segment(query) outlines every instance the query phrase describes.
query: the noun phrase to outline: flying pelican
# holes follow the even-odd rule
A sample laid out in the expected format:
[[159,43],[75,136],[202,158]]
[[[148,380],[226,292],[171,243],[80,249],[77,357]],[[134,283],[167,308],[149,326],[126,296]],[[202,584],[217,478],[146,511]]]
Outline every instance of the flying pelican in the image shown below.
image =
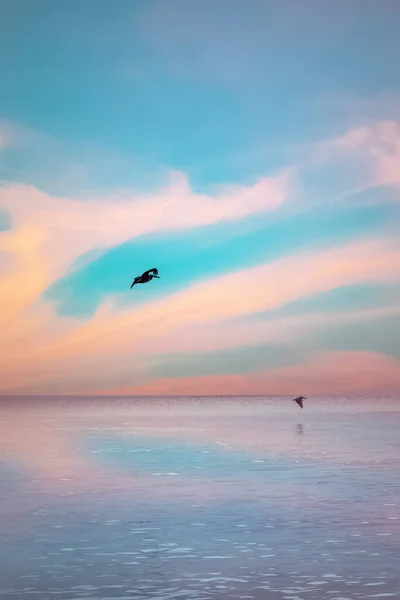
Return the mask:
[[160,278],[158,274],[158,270],[156,267],[145,272],[141,275],[136,277],[135,278],[130,287],[130,290],[136,284],[141,284],[149,282],[153,278]]
[[305,397],[302,396],[298,397],[292,400],[297,403],[302,410],[303,406],[303,399],[307,399]]

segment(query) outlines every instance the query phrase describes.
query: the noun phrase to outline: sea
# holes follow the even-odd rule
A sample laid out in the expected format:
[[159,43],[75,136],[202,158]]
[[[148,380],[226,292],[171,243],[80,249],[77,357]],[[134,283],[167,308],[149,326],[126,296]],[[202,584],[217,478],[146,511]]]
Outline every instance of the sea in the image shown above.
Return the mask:
[[0,398],[0,599],[77,600],[321,600],[400,599],[400,397],[308,397],[302,410],[288,397],[126,397],[4,396]]

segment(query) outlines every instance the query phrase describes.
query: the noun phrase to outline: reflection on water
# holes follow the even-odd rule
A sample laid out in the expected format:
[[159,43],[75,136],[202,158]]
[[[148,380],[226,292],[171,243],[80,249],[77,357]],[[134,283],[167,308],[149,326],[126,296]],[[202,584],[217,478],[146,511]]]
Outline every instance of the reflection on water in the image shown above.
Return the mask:
[[0,598],[80,599],[93,600],[120,599],[205,600],[246,598],[260,600],[346,600],[399,597],[398,550],[400,539],[400,458],[398,436],[400,421],[399,401],[394,398],[310,398],[299,422],[290,400],[253,398],[177,399],[79,398],[0,398]]
[[304,427],[302,423],[298,423],[296,427],[297,434],[299,435],[303,435],[304,433]]

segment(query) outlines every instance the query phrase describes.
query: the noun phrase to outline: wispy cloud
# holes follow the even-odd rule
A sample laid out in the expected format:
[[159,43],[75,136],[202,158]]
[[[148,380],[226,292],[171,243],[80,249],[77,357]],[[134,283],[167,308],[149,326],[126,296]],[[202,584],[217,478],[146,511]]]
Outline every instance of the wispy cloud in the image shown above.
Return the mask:
[[9,260],[0,263],[3,269],[0,293],[1,322],[3,327],[2,346],[8,350],[3,356],[3,382],[7,372],[14,373],[21,371],[17,364],[37,364],[37,360],[28,357],[34,346],[40,354],[41,344],[45,344],[66,329],[74,328],[73,320],[59,319],[51,313],[50,305],[40,300],[43,291],[55,280],[68,272],[75,260],[90,250],[108,248],[148,232],[187,229],[230,220],[237,220],[248,215],[274,210],[284,201],[287,184],[286,175],[262,179],[252,186],[232,186],[223,190],[216,198],[192,192],[186,178],[180,174],[174,174],[168,187],[155,194],[124,194],[85,202],[76,200],[52,197],[31,186],[11,185],[0,188],[0,206],[11,214],[12,229],[1,234],[0,250]]
[[[91,321],[75,331],[65,345],[71,349],[83,348],[82,344],[96,342],[99,352],[102,347],[119,346],[133,347],[140,340],[185,323],[201,323],[222,320],[275,308],[297,298],[352,283],[373,281],[380,282],[396,282],[399,274],[400,248],[398,244],[383,239],[378,241],[353,243],[341,247],[319,252],[305,252],[298,256],[293,256],[242,271],[232,273],[199,283],[164,300],[149,303],[139,310],[115,311],[110,303],[102,307]],[[133,329],[136,334],[133,343],[131,333]]]
[[311,394],[376,393],[393,393],[400,388],[400,361],[376,353],[360,352],[319,352],[318,355],[301,364],[239,375],[194,377],[184,377],[173,379],[159,379],[142,385],[119,387],[109,391],[107,393],[149,395],[261,395]]
[[[194,2],[148,0],[144,3],[115,3],[95,14],[66,5],[62,12],[31,11],[29,17],[11,3],[4,20],[7,34],[0,38],[2,79],[0,134],[0,391],[81,392],[149,382],[163,372],[163,354],[177,365],[180,354],[218,352],[264,344],[301,349],[302,359],[316,350],[374,350],[396,357],[394,290],[399,283],[400,171],[399,70],[395,59],[400,49],[398,26],[399,7],[391,0],[363,3],[363,11],[353,9],[361,0],[308,0],[288,11],[280,0],[227,0]],[[333,294],[323,310],[311,306],[316,295],[356,285],[365,287],[351,300]],[[129,291],[130,277],[156,265],[162,279]],[[335,337],[327,331],[354,321],[363,324]],[[385,343],[372,342],[382,319]],[[386,302],[373,291],[385,287],[392,296]],[[360,294],[369,294],[370,302],[360,301]],[[302,300],[311,308],[303,312],[299,306]],[[286,372],[278,372],[283,387]]]
[[[235,322],[236,318],[278,308],[295,300],[351,284],[364,283],[396,284],[399,276],[400,244],[383,230],[370,239],[355,241],[327,249],[314,248],[247,268],[229,267],[228,273],[203,279],[163,298],[150,301],[134,309],[121,306],[121,294],[108,295],[92,319],[85,321],[58,317],[42,298],[43,291],[53,282],[68,273],[87,252],[99,252],[145,234],[165,231],[176,232],[226,222],[237,222],[249,216],[266,215],[284,207],[289,196],[293,200],[293,169],[282,169],[276,176],[261,178],[254,185],[226,186],[214,195],[195,193],[184,174],[172,173],[168,186],[152,193],[127,192],[89,199],[85,201],[51,196],[32,186],[13,184],[0,188],[0,209],[5,209],[11,216],[12,229],[0,234],[0,251],[11,260],[0,262],[4,267],[0,298],[3,355],[1,359],[4,390],[32,385],[50,390],[55,381],[57,390],[68,389],[69,371],[74,371],[72,387],[88,391],[98,386],[94,379],[100,371],[105,388],[125,377],[130,363],[135,362],[134,372],[138,378],[146,377],[153,356],[159,353],[200,352],[268,342],[291,343],[322,323],[335,322],[339,317],[334,313],[242,322]],[[398,126],[393,123],[382,123],[373,128],[354,129],[322,146],[321,160],[329,162],[329,156],[361,157],[363,167],[372,176],[364,180],[366,185],[395,183],[400,138]],[[359,318],[369,318],[367,312],[358,311]],[[302,171],[298,166],[297,179],[301,181]],[[299,202],[299,210],[311,210]],[[283,212],[281,217],[290,219],[291,215]]]
[[[378,282],[395,282],[398,278],[398,266],[400,259],[400,246],[385,241],[349,244],[329,251],[303,254],[203,282],[165,299],[149,303],[136,310],[115,311],[112,304],[101,307],[93,319],[80,325],[71,319],[64,323],[65,329],[52,339],[48,336],[32,357],[29,343],[25,352],[20,350],[18,364],[3,364],[3,380],[22,389],[27,385],[50,392],[54,387],[54,372],[68,391],[91,391],[102,385],[107,388],[112,380],[125,379],[147,379],[155,356],[165,352],[171,356],[175,353],[224,350],[240,346],[268,343],[304,344],[311,331],[340,322],[374,319],[391,314],[398,314],[396,307],[335,314],[334,312],[278,318],[231,321],[235,317],[247,315],[278,307],[292,300],[353,282],[373,281]],[[70,371],[74,373],[73,381],[68,384]]]
[[10,211],[15,229],[34,224],[42,231],[47,246],[55,254],[60,265],[65,270],[74,258],[95,247],[109,247],[149,232],[192,228],[230,220],[237,220],[248,215],[276,210],[284,201],[287,188],[287,181],[285,173],[276,177],[262,179],[251,186],[231,186],[216,197],[193,193],[185,176],[178,173],[172,175],[171,184],[158,193],[142,195],[133,193],[127,193],[84,202],[75,200],[52,197],[30,186],[16,185],[0,188],[0,206]]
[[395,121],[368,122],[363,126],[351,129],[342,135],[316,145],[315,157],[320,160],[331,161],[335,159],[341,159],[353,163],[354,167],[361,176],[361,189],[375,186],[396,185],[400,183],[400,124]]
[[0,237],[0,250],[12,256],[13,262],[12,270],[8,270],[1,282],[0,307],[0,322],[2,326],[9,324],[10,320],[39,296],[50,278],[50,274],[46,259],[40,252],[40,248],[43,241],[43,233],[40,228],[33,225],[20,228],[16,231],[3,232]]
[[332,140],[331,147],[348,154],[355,154],[367,161],[371,171],[371,184],[379,185],[396,184],[400,183],[400,126],[398,122],[391,121],[373,123],[368,126],[356,128],[351,130],[344,135]]
[[1,234],[0,249],[12,257],[14,271],[8,272],[2,282],[0,301],[2,310],[1,321],[7,321],[40,296],[46,287],[69,270],[75,259],[93,249],[102,249],[113,246],[145,233],[163,230],[187,229],[213,223],[239,219],[246,215],[275,209],[285,200],[285,176],[262,180],[250,187],[234,187],[215,198],[194,194],[183,176],[176,175],[169,186],[158,194],[142,196],[133,194],[117,197],[109,197],[86,202],[52,197],[31,186],[15,185],[0,188],[0,208],[6,209],[11,214],[13,229]]

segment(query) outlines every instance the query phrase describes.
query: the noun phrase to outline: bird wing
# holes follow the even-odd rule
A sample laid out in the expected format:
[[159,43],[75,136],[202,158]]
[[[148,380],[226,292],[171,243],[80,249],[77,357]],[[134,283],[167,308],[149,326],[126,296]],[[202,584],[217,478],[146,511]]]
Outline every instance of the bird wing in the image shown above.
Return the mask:
[[157,269],[153,269],[155,268],[148,270],[142,274],[142,277],[144,277],[150,274],[156,274],[157,276],[158,272]]
[[142,279],[143,275],[139,276],[136,276],[133,281],[131,287],[132,288],[134,284],[139,283]]

